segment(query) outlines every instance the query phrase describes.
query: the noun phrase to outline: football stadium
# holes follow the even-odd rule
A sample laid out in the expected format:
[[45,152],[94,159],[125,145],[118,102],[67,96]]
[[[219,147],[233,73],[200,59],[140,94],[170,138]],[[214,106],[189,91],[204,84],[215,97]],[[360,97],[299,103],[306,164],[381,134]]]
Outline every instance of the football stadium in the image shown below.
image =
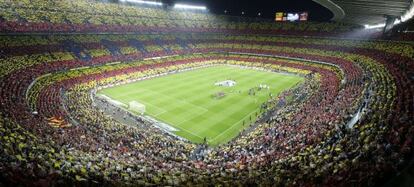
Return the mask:
[[414,0],[312,0],[307,1],[289,0],[254,2],[246,0],[208,1],[204,0],[0,0],[0,186],[347,186],[414,186],[414,20]]

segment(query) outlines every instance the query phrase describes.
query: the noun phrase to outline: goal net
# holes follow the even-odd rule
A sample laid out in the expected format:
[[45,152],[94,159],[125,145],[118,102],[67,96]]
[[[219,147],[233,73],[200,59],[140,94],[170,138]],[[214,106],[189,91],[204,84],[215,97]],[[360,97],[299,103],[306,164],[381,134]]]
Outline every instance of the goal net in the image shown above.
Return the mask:
[[142,115],[143,113],[144,115],[145,109],[145,105],[140,103],[136,101],[132,101],[130,102],[129,103],[129,107],[128,107],[130,111],[138,113]]

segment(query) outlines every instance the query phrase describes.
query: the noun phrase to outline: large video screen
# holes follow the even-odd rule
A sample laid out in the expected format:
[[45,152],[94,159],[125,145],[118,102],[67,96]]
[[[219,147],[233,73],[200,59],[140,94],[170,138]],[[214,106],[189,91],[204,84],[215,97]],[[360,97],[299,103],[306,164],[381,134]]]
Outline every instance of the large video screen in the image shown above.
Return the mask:
[[298,21],[307,21],[308,19],[308,12],[292,13],[280,12],[276,12],[275,19],[275,21],[282,21],[280,22],[287,21],[295,22]]

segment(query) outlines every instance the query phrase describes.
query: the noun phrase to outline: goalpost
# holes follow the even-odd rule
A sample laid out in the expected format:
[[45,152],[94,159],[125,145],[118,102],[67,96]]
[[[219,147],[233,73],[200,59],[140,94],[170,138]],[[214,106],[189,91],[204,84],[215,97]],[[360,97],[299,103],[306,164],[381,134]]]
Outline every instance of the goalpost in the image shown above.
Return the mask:
[[141,114],[141,115],[144,114],[145,110],[145,105],[140,103],[136,101],[131,101],[128,106],[129,110],[132,110],[130,111],[135,112]]

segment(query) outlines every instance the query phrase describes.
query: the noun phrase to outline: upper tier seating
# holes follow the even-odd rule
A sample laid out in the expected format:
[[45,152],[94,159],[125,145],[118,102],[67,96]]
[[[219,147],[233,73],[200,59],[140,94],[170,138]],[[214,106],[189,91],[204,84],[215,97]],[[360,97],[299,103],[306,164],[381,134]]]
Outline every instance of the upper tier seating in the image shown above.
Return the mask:
[[[32,0],[18,1],[0,0],[0,32],[5,32],[0,39],[0,185],[104,185],[161,185],[192,186],[197,184],[248,185],[282,185],[293,186],[320,185],[331,186],[339,184],[346,186],[354,185],[369,186],[379,185],[404,168],[413,156],[414,66],[414,48],[410,43],[289,36],[262,35],[267,34],[285,34],[296,35],[300,33],[317,36],[333,36],[353,30],[353,26],[334,23],[277,24],[268,22],[254,22],[247,20],[225,21],[226,17],[195,13],[188,13],[87,1],[50,1]],[[305,77],[305,82],[298,87],[284,92],[266,104],[266,113],[231,142],[212,148],[179,139],[134,116],[128,116],[136,121],[136,127],[122,124],[97,107],[91,95],[96,88],[148,76],[188,68],[222,63],[271,69],[278,72],[291,73]],[[348,123],[360,111],[362,118],[351,128]],[[109,103],[100,103],[111,108]]]
[[152,32],[175,32],[179,31],[216,32],[283,34],[289,35],[296,34],[300,34],[328,36],[349,32],[361,28],[357,26],[339,23],[276,23],[266,20],[252,20],[245,18],[212,15],[203,13],[197,13],[178,11],[166,11],[160,8],[149,8],[109,3],[102,3],[94,1],[83,1],[79,0],[69,1],[52,1],[38,0],[14,1],[2,0],[0,7],[0,31],[5,32]]

